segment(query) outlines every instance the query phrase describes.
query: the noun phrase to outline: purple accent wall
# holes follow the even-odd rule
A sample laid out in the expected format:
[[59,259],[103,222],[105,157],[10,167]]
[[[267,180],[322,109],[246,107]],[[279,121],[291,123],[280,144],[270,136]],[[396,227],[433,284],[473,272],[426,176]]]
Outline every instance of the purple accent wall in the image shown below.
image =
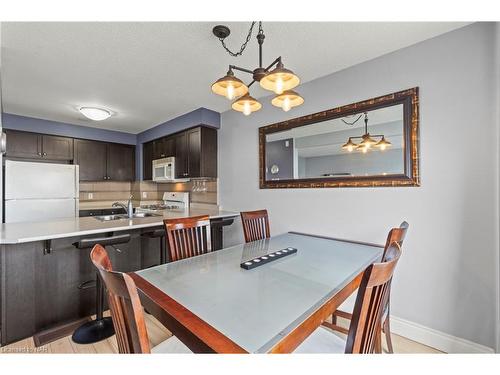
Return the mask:
[[55,135],[95,140],[128,144],[136,144],[137,137],[135,134],[83,126],[35,118],[16,115],[7,113],[3,113],[3,128],[7,129],[27,131]]
[[142,151],[143,143],[196,126],[201,125],[210,126],[218,129],[220,126],[220,113],[204,108],[200,108],[155,126],[139,134],[135,134],[83,126],[29,117],[5,113],[2,114],[3,128],[7,129],[36,132],[39,133],[95,140],[136,145],[136,178],[142,181]]
[[158,125],[143,132],[137,135],[136,154],[136,175],[138,180],[142,180],[143,176],[142,166],[143,162],[142,157],[142,152],[143,144],[152,140],[190,128],[200,125],[210,126],[219,129],[220,127],[220,113],[204,108],[200,108],[191,112],[190,112]]

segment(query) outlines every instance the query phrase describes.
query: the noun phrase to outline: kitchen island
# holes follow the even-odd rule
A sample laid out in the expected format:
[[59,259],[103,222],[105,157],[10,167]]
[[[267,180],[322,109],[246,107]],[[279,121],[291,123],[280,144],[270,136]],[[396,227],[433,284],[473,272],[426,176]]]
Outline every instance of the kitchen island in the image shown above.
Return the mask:
[[95,313],[95,286],[96,272],[89,259],[90,248],[79,246],[83,241],[91,242],[98,239],[110,243],[106,247],[115,270],[123,272],[135,271],[162,263],[161,242],[164,238],[151,234],[163,228],[163,219],[204,215],[208,215],[211,223],[212,249],[217,250],[223,247],[222,240],[223,227],[231,224],[238,213],[216,209],[192,208],[184,211],[167,210],[161,215],[139,218],[121,218],[117,220],[102,221],[95,217],[85,217],[53,220],[45,222],[31,222],[2,224],[0,228],[0,300],[1,320],[0,333],[2,346],[35,335],[35,344],[46,342],[61,335],[67,334],[73,323],[80,321]]

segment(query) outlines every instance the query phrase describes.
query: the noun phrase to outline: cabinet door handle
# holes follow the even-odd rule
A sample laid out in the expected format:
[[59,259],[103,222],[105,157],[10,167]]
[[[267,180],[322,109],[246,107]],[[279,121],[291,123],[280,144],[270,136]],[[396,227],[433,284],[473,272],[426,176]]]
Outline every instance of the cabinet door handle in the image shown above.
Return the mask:
[[40,152],[36,153],[39,155],[37,156],[42,156],[42,153]]
[[45,152],[43,152],[43,156],[47,156],[47,153]]

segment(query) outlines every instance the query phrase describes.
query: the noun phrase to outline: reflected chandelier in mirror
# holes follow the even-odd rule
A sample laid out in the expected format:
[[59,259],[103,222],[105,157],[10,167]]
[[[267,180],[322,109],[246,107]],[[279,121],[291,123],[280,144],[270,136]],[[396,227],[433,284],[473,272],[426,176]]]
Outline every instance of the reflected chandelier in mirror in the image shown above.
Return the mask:
[[387,95],[266,126],[259,128],[260,168],[260,188],[305,188],[348,187],[407,186],[420,186],[418,145],[419,113],[418,87]]

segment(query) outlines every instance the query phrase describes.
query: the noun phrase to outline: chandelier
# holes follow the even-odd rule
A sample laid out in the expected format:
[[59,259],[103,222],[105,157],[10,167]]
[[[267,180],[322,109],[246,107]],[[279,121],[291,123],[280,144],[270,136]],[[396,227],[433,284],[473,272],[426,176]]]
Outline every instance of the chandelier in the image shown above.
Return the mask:
[[[377,148],[383,151],[388,147],[392,145],[389,141],[386,140],[384,134],[376,135],[371,135],[368,131],[368,113],[364,111],[363,115],[359,115],[357,119],[352,122],[349,122],[342,119],[343,122],[348,125],[354,125],[364,114],[364,126],[365,130],[363,135],[359,136],[349,137],[347,142],[343,146],[342,144],[342,149],[346,150],[350,152],[354,151],[354,150],[366,153],[372,148]],[[355,139],[361,139],[361,142],[358,144],[352,141]]]
[[[256,37],[259,45],[259,66],[252,70],[229,64],[229,68],[225,76],[217,80],[212,86],[212,91],[216,94],[223,96],[230,100],[234,100],[232,104],[232,109],[241,112],[245,115],[249,115],[253,112],[260,110],[262,106],[260,102],[254,98],[249,93],[249,89],[255,82],[259,82],[260,86],[266,90],[273,91],[276,95],[271,101],[272,105],[279,107],[285,111],[302,104],[304,100],[298,93],[292,90],[299,85],[300,81],[299,77],[290,70],[285,68],[280,55],[268,67],[263,67],[262,62],[262,47],[265,37],[262,27],[262,22],[259,22],[259,29]],[[223,47],[231,56],[236,57],[242,55],[251,37],[254,27],[257,22],[253,21],[251,25],[245,41],[238,52],[231,51],[225,44],[225,40],[230,34],[230,29],[226,26],[222,25],[218,25],[213,28],[213,33],[221,42]],[[247,85],[241,80],[234,75],[234,70],[240,71],[245,73],[252,74],[253,80]]]

